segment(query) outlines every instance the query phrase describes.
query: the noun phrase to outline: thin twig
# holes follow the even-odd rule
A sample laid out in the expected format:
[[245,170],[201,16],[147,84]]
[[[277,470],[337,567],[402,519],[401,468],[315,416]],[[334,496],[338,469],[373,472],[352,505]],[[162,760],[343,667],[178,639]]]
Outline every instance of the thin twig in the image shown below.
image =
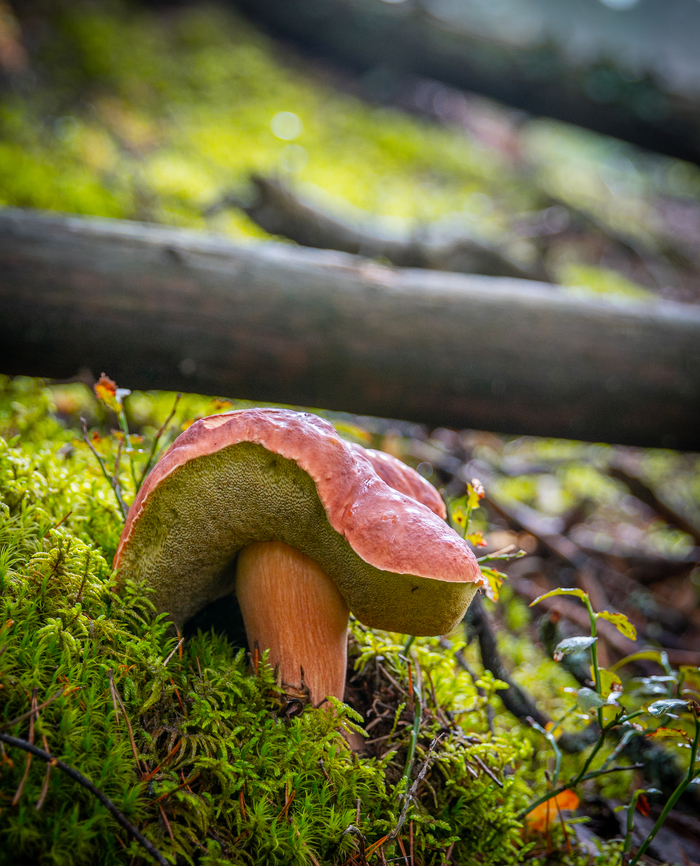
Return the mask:
[[184,637],[181,637],[176,645],[164,661],[163,666],[165,667],[173,656],[180,648],[184,642]]
[[418,787],[428,772],[431,757],[437,745],[445,734],[440,734],[433,739],[429,747],[426,758],[413,784],[405,795],[404,802],[396,828],[388,835],[388,841],[392,841],[397,838],[406,819],[407,814],[411,804],[415,799]]
[[0,730],[7,728],[10,728],[22,721],[31,716],[36,712],[40,711],[46,707],[58,698],[68,694],[71,691],[77,690],[81,687],[71,686],[62,687],[62,688],[53,695],[47,700],[33,709],[31,709],[23,714],[0,725]]
[[125,521],[128,512],[128,508],[123,499],[119,483],[111,476],[107,469],[105,462],[89,439],[87,424],[84,418],[81,418],[83,429],[83,438],[98,462],[99,465],[105,478],[112,488],[119,505],[122,515]]
[[478,755],[470,755],[470,760],[473,760],[481,769],[498,787],[503,788],[503,783],[483,761]]
[[161,866],[172,866],[154,845],[142,835],[139,831],[105,795],[91,782],[77,770],[54,757],[46,751],[37,747],[26,741],[0,732],[0,741],[23,750],[45,761],[49,762],[91,792],[110,812],[121,826],[125,828]]
[[[51,767],[56,765],[51,761],[47,763],[45,778],[39,798],[35,807],[36,811],[38,811],[42,808],[48,789],[50,778]],[[48,754],[48,743],[45,735],[42,735],[44,749]]]
[[[591,771],[576,781],[576,785],[594,778],[616,772],[621,772],[642,769],[646,766],[642,763],[639,763],[627,766],[618,766],[602,770]],[[531,804],[517,816],[517,820],[522,820],[525,816],[538,806],[574,786],[570,782],[554,789],[536,800]]]
[[[12,805],[16,806],[20,799],[31,767],[32,759],[32,755],[29,751],[26,762],[25,770],[19,786],[12,801]],[[32,693],[30,717],[29,734],[28,744],[33,746],[34,736],[34,722],[37,711],[36,695],[37,689],[35,688]]]
[[[113,703],[118,702],[120,708],[126,724],[132,750],[136,763],[136,765],[140,772],[143,772],[130,721],[124,705],[113,678],[113,672],[109,668],[108,675]],[[148,768],[144,766],[147,772]]]
[[136,493],[140,489],[149,471],[157,450],[160,439],[162,435],[174,417],[178,404],[183,394],[177,393],[172,410],[157,433],[153,441],[146,464],[142,472],[136,487]]

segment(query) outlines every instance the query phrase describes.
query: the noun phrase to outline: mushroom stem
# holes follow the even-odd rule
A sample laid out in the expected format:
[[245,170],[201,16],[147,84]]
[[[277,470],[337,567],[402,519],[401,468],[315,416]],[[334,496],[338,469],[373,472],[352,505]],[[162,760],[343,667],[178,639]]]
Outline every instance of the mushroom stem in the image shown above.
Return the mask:
[[349,609],[334,582],[313,559],[282,542],[256,542],[240,551],[237,565],[236,592],[244,620],[249,646],[253,647],[256,641],[261,651],[270,649],[269,662],[278,666],[283,687],[289,692],[302,692],[304,687],[308,688],[311,701],[316,705],[330,694],[343,701],[346,670]]

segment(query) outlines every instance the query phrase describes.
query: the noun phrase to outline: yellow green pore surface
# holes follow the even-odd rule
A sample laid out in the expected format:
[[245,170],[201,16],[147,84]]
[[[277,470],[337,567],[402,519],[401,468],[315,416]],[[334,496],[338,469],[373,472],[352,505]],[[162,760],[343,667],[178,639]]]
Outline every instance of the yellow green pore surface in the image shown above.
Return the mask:
[[242,442],[184,463],[150,492],[125,544],[119,566],[120,580],[144,580],[154,591],[153,602],[181,624],[208,603],[234,590],[235,572],[232,566],[238,550],[256,541],[281,541],[313,558],[336,583],[352,612],[362,623],[375,628],[418,635],[445,634],[459,622],[478,587],[476,583],[446,581],[380,570],[364,561],[341,534],[332,528],[311,477],[295,463],[256,444]]

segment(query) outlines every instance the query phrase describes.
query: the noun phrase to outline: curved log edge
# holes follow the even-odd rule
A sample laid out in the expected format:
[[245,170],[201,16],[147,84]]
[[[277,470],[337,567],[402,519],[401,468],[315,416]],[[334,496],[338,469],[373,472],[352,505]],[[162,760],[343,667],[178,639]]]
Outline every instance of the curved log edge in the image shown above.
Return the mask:
[[580,297],[545,283],[382,266],[361,257],[276,243],[237,245],[222,237],[138,223],[0,209],[0,369],[6,373],[68,378],[84,367],[108,373],[129,387],[185,390],[405,419],[429,424],[700,451],[700,308],[671,302],[623,303]]

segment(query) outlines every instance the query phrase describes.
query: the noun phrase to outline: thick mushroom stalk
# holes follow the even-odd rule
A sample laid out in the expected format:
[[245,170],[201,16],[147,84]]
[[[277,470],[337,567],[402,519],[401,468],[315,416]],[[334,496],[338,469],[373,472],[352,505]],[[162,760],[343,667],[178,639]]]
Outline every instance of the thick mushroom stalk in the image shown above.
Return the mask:
[[[307,687],[314,704],[329,695],[343,698],[348,609],[366,626],[417,635],[441,635],[456,626],[483,579],[470,546],[444,522],[445,508],[437,492],[417,473],[387,455],[352,446],[342,440],[330,424],[313,415],[277,409],[251,409],[201,419],[181,435],[153,469],[129,511],[114,563],[121,582],[130,579],[148,583],[154,604],[181,625],[207,604],[236,591],[250,643],[271,651],[271,663],[278,665],[282,682],[295,689]],[[238,560],[238,578],[232,578],[231,564]]]
[[313,704],[319,704],[326,696],[334,696],[342,701],[345,682],[349,609],[335,583],[312,558],[282,542],[260,542],[245,547],[238,555],[236,582],[236,593],[243,617],[249,646],[258,645],[261,651],[270,649],[269,662],[277,667],[281,685],[287,693],[307,694]]

